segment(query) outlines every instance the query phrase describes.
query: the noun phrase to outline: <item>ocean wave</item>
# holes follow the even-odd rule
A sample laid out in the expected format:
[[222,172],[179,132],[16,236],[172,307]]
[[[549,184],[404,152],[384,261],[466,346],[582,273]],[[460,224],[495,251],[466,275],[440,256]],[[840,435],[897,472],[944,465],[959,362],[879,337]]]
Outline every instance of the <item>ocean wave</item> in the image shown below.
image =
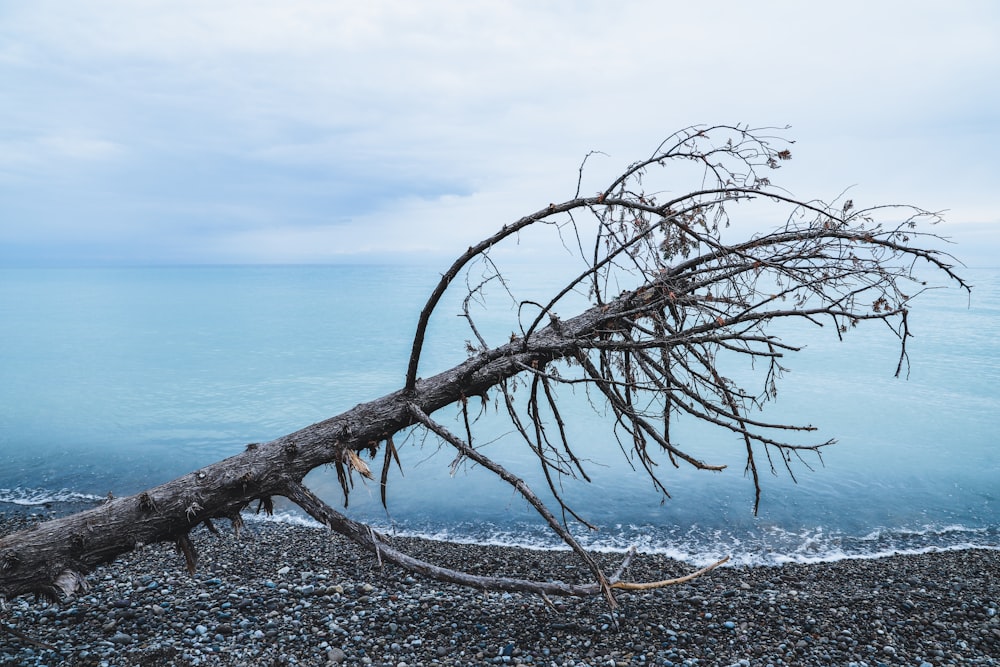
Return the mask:
[[[752,532],[738,533],[721,528],[693,527],[685,530],[637,525],[615,525],[594,533],[584,533],[576,537],[584,547],[595,552],[622,553],[634,547],[641,553],[662,555],[698,567],[713,563],[726,556],[730,557],[729,567],[779,566],[793,564],[810,564],[856,559],[875,559],[898,555],[908,555],[979,548],[1000,550],[1000,527],[971,527],[958,524],[934,526],[881,528],[862,535],[855,535],[823,527],[792,531],[778,526],[768,526]],[[517,547],[542,550],[567,550],[567,546],[543,527],[535,524],[505,525],[463,522],[443,523],[422,522],[373,525],[379,531],[392,536],[421,538],[459,543]],[[306,516],[290,511],[256,519],[316,527],[321,525]]]
[[[698,567],[707,565],[729,556],[729,567],[780,566],[790,564],[809,564],[852,559],[873,559],[891,556],[983,548],[1000,550],[1000,526],[970,526],[954,523],[875,528],[854,534],[829,526],[792,529],[772,524],[745,527],[693,525],[688,527],[621,523],[607,526],[596,532],[581,531],[576,537],[584,547],[595,552],[621,553],[633,548],[642,553],[662,555]],[[373,528],[388,535],[473,544],[518,547],[540,550],[564,550],[569,548],[543,525],[527,522],[470,522],[431,518],[417,521],[372,521]],[[23,507],[59,505],[58,514],[77,511],[105,499],[100,496],[66,489],[54,490],[39,488],[0,488],[0,503]],[[244,513],[248,522],[275,522],[318,529],[322,525],[292,506],[269,515]]]
[[262,523],[267,522],[280,523],[311,528],[322,528],[323,524],[303,514],[299,514],[289,511],[278,511],[271,514],[253,513],[244,512],[243,519],[249,522],[258,522]]
[[4,503],[22,506],[41,506],[56,503],[88,503],[103,500],[101,496],[73,491],[64,488],[56,491],[49,489],[17,487],[13,488],[0,488],[0,503]]

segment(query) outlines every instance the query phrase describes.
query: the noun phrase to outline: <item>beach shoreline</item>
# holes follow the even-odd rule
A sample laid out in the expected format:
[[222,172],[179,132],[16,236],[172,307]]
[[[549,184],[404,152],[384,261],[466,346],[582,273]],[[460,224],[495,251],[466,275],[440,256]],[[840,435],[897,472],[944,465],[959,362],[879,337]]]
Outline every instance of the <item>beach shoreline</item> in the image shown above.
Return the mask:
[[[182,558],[171,545],[151,545],[90,574],[91,591],[75,599],[49,605],[24,596],[9,602],[0,617],[9,630],[0,632],[0,665],[238,665],[417,664],[668,665],[997,665],[1000,654],[1000,550],[975,549],[798,565],[720,568],[690,583],[658,590],[620,593],[621,609],[613,613],[601,598],[544,600],[534,595],[477,591],[410,575],[320,528],[253,520],[239,538],[198,529],[191,536],[201,556],[197,573],[188,575]],[[435,563],[476,573],[586,582],[588,571],[570,552],[447,543],[417,538],[395,538],[392,542],[406,552]],[[624,577],[636,581],[677,577],[695,568],[660,555],[637,555]],[[30,517],[5,517],[0,534],[26,524]],[[601,563],[613,572],[623,555],[598,554]]]

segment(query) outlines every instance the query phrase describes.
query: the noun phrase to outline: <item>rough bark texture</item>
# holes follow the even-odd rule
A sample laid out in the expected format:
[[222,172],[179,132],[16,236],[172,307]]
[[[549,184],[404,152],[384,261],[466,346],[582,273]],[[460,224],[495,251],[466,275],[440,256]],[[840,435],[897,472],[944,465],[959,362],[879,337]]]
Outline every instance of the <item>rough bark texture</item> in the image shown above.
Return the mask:
[[[756,412],[776,395],[783,356],[798,349],[769,332],[772,322],[793,319],[832,328],[839,337],[865,321],[886,323],[901,343],[897,376],[907,362],[908,310],[914,297],[927,288],[915,265],[967,288],[941,251],[915,244],[938,237],[916,230],[918,221],[938,216],[909,206],[856,209],[850,200],[835,205],[794,199],[760,174],[791,158],[766,131],[722,126],[682,130],[664,141],[649,158],[635,163],[594,197],[580,195],[525,216],[468,249],[445,272],[421,312],[402,389],[333,417],[146,491],[0,539],[0,596],[8,598],[31,591],[55,597],[85,588],[85,572],[143,544],[172,540],[193,569],[198,558],[188,533],[197,525],[227,518],[239,529],[241,511],[256,502],[268,511],[273,496],[285,496],[322,523],[376,554],[419,573],[469,585],[572,595],[602,593],[613,607],[615,588],[668,585],[678,580],[632,584],[606,574],[573,536],[568,517],[587,527],[586,520],[564,501],[560,490],[565,479],[591,480],[568,437],[554,387],[561,384],[582,385],[591,401],[604,401],[619,449],[666,495],[661,463],[710,470],[720,469],[689,454],[671,436],[677,418],[701,420],[726,432],[745,450],[746,466],[760,499],[759,458],[773,471],[829,444],[789,442],[784,434],[809,433],[814,427],[767,422]],[[322,465],[334,465],[346,496],[352,474],[372,475],[358,452],[382,453],[382,496],[390,463],[398,462],[393,436],[415,426],[511,486],[592,571],[594,585],[573,587],[492,577],[489,581],[413,559],[392,549],[375,531],[333,510],[301,483],[308,472]],[[490,251],[530,229],[554,230],[583,267],[546,303],[519,301],[532,314],[511,328],[520,332],[499,344],[487,343],[468,306],[490,282],[506,285]],[[516,442],[531,449],[556,506],[552,511],[521,478],[475,448],[467,399],[491,393],[509,418]],[[467,361],[425,380],[417,377],[427,325],[450,284],[465,271],[467,288],[464,315],[472,334]],[[736,244],[723,241],[730,209],[753,199],[784,209],[785,224]],[[721,359],[748,359],[763,370],[761,388],[750,390],[728,379]],[[433,420],[434,412],[455,405],[464,417],[465,433],[457,436]],[[554,314],[569,293],[586,294],[591,306],[563,321]],[[677,174],[692,176],[695,189],[662,202],[657,192],[677,192]],[[668,182],[645,190],[653,171],[668,167]],[[478,285],[470,278],[471,266],[478,263],[484,272]]]
[[537,333],[528,346],[517,340],[430,378],[418,380],[413,392],[399,391],[267,443],[249,445],[244,452],[133,496],[112,499],[93,509],[44,523],[26,531],[0,538],[0,594],[8,598],[27,592],[41,592],[49,595],[70,594],[85,585],[83,574],[123,553],[153,542],[179,541],[182,551],[193,549],[185,536],[200,523],[225,518],[240,526],[239,512],[256,501],[268,504],[271,496],[288,496],[310,470],[325,464],[351,465],[344,452],[372,449],[395,433],[417,422],[409,406],[415,405],[428,415],[467,396],[482,395],[499,383],[530,368],[574,353],[576,341],[592,337],[596,331],[632,307],[637,295],[629,293],[607,307],[596,307],[560,325],[559,332],[552,325]]

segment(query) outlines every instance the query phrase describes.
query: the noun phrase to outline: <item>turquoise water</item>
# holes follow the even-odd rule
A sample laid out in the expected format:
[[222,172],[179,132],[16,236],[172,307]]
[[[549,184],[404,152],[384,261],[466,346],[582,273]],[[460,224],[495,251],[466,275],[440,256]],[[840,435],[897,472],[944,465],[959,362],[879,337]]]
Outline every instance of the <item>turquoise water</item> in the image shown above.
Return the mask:
[[[60,507],[86,507],[107,494],[133,493],[327,417],[399,388],[403,382],[413,325],[441,268],[402,266],[0,269],[0,508],[60,502]],[[898,551],[1000,545],[1000,457],[996,446],[1000,391],[1000,270],[977,269],[964,272],[975,288],[971,300],[956,288],[922,294],[913,314],[910,378],[895,379],[896,339],[875,328],[854,332],[843,343],[821,329],[788,331],[808,348],[787,361],[791,368],[766,416],[820,426],[816,440],[839,439],[812,468],[796,467],[797,485],[784,473],[765,475],[761,512],[753,516],[753,485],[742,474],[741,444],[728,435],[691,424],[678,433],[684,443],[727,470],[720,474],[681,469],[663,473],[672,497],[663,503],[647,481],[624,464],[605,417],[593,413],[585,398],[563,389],[574,442],[588,463],[595,484],[567,484],[567,494],[601,531],[581,536],[595,548],[623,548],[633,544],[700,563],[727,553],[740,562],[777,562],[872,556]],[[469,540],[552,546],[554,542],[524,503],[479,469],[449,474],[450,453],[414,434],[401,447],[406,476],[391,473],[389,515],[379,506],[377,485],[356,488],[348,513],[399,532]],[[464,360],[467,333],[459,317],[461,284],[436,317],[420,374],[429,375]],[[538,486],[533,457],[500,421],[487,414],[480,426],[488,451]],[[517,313],[497,285],[481,326],[500,340],[516,328]],[[528,270],[510,286],[521,298],[542,296],[553,277],[547,270]],[[319,470],[307,480],[325,498],[339,504],[341,494],[332,474]],[[436,417],[459,430],[456,413],[443,411]]]

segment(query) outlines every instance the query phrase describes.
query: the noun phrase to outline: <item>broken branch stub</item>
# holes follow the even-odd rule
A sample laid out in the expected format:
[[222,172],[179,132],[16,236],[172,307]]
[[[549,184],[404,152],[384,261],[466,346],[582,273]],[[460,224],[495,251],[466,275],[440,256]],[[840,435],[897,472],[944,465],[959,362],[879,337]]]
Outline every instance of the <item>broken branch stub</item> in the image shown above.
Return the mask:
[[[760,468],[793,470],[791,462],[832,443],[797,441],[815,430],[811,426],[770,422],[760,416],[759,407],[775,398],[786,357],[800,347],[773,334],[774,323],[793,320],[831,327],[838,337],[867,322],[887,323],[900,342],[900,371],[907,361],[908,311],[925,285],[916,267],[969,289],[953,269],[950,257],[934,247],[939,238],[918,228],[937,216],[913,207],[859,207],[797,199],[772,186],[768,173],[792,155],[772,132],[740,126],[690,127],[667,138],[649,158],[632,164],[596,194],[549,205],[508,225],[462,254],[444,274],[421,311],[401,389],[337,415],[131,497],[111,498],[101,506],[0,538],[0,596],[8,598],[27,592],[69,596],[86,585],[83,573],[143,544],[175,542],[188,568],[197,566],[197,552],[189,534],[194,527],[228,517],[238,529],[241,512],[255,503],[269,511],[273,496],[284,496],[325,525],[386,561],[423,575],[468,586],[556,595],[604,595],[612,606],[617,590],[642,590],[680,583],[722,564],[724,560],[685,577],[653,582],[629,582],[605,574],[573,534],[590,528],[585,510],[567,504],[560,491],[567,480],[588,484],[594,476],[580,451],[595,444],[575,441],[567,430],[556,387],[584,387],[590,399],[609,412],[614,445],[667,496],[666,470],[683,465],[716,472],[725,466],[692,454],[673,437],[678,419],[696,420],[715,427],[738,444],[759,502]],[[308,472],[325,465],[335,466],[347,503],[354,475],[377,479],[360,454],[384,448],[379,485],[383,503],[388,502],[388,468],[393,461],[402,468],[397,436],[416,426],[454,450],[458,460],[468,460],[512,486],[588,567],[594,583],[574,585],[472,575],[423,562],[401,553],[372,528],[334,510],[301,483]],[[484,272],[482,279],[466,280],[470,296],[481,297],[486,284],[501,283],[523,314],[503,340],[490,344],[465,299],[462,313],[473,336],[468,360],[424,380],[418,377],[428,325],[457,278],[475,267]],[[516,300],[491,252],[527,233],[556,233],[580,266],[546,300]],[[554,499],[546,502],[525,483],[523,474],[501,465],[473,442],[477,422],[468,418],[469,397],[494,396],[514,435],[494,447],[529,447]],[[730,216],[748,201],[769,203],[784,221],[777,229],[735,242],[728,240]],[[761,369],[760,386],[741,386],[730,379],[723,362],[733,358],[750,359]],[[451,406],[461,412],[465,437],[455,436],[432,415]],[[589,299],[568,317],[569,297]],[[695,186],[685,194],[677,194],[686,177]]]

